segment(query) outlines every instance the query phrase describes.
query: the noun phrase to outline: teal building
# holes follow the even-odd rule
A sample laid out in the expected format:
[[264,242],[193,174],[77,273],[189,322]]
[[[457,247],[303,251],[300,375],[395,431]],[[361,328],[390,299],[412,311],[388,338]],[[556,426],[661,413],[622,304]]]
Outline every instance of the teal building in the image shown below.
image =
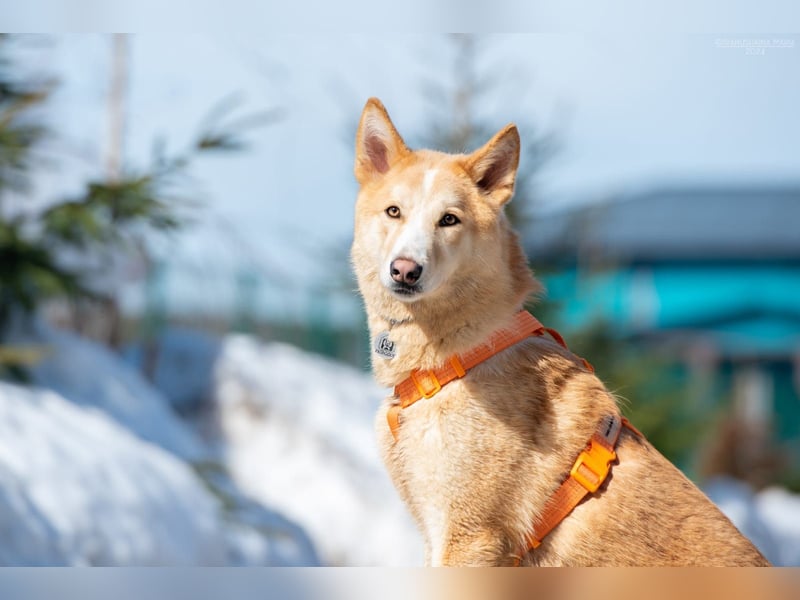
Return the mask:
[[786,449],[796,466],[800,463],[800,187],[665,188],[629,194],[612,201],[539,216],[526,236],[528,255],[545,279],[549,297],[561,307],[560,319],[567,332],[601,319],[624,341],[669,352],[678,366],[695,378],[708,381],[709,398],[727,402],[742,419],[769,432],[773,442]]

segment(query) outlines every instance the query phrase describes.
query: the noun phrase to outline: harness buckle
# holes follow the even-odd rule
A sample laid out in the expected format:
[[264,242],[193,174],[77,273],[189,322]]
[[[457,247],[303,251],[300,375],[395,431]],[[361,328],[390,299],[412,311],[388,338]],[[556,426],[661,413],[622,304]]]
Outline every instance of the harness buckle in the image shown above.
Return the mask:
[[[437,394],[442,388],[442,386],[435,374],[431,371],[413,371],[411,374],[411,378],[420,394],[427,400]],[[426,382],[430,384],[428,387],[425,387]],[[423,374],[422,378],[418,377]]]
[[[592,440],[588,450],[583,450],[574,464],[570,472],[570,476],[574,479],[590,493],[596,492],[606,479],[610,469],[610,463],[616,459],[616,455],[615,451],[604,447]],[[585,467],[584,471],[580,467]]]

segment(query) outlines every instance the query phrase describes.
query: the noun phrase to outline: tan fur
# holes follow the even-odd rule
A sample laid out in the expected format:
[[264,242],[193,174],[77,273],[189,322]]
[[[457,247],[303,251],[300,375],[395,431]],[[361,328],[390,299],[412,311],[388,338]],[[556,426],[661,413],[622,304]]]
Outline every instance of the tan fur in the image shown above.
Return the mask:
[[[406,147],[379,101],[371,98],[364,109],[356,142],[356,176],[361,186],[357,202],[352,259],[367,312],[371,337],[387,331],[397,350],[393,360],[373,355],[373,370],[380,384],[393,387],[416,368],[431,368],[485,340],[495,330],[507,324],[529,296],[539,290],[516,237],[501,210],[511,196],[519,155],[519,137],[512,124],[471,155],[451,155],[425,150],[412,152]],[[510,565],[548,497],[559,485],[604,414],[619,413],[615,399],[575,357],[546,338],[531,338],[487,360],[437,394],[402,411],[398,441],[393,440],[386,423],[386,410],[397,400],[388,397],[377,414],[376,427],[381,453],[395,485],[424,536],[427,565]],[[612,477],[595,496],[579,505],[525,560],[525,565],[766,565],[766,561],[704,495],[648,443],[624,429]],[[424,267],[420,295],[404,299],[387,288],[385,269],[393,258],[390,254],[410,227],[420,233],[412,247]],[[445,211],[455,213],[461,221],[456,227],[436,226]],[[402,218],[389,218],[385,211],[390,204],[400,207]]]

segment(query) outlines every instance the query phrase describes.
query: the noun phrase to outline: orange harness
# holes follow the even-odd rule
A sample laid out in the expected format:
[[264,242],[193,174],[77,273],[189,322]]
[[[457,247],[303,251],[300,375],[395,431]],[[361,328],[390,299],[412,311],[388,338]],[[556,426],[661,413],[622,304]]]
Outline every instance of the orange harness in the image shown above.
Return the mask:
[[[400,402],[391,406],[387,413],[388,425],[396,441],[398,435],[400,411],[410,406],[422,398],[430,398],[438,393],[444,385],[465,376],[467,371],[505,349],[529,337],[543,335],[548,332],[556,342],[566,349],[568,349],[563,337],[556,331],[545,327],[527,311],[521,311],[516,314],[510,328],[501,329],[492,334],[488,341],[473,348],[463,354],[451,356],[444,365],[432,370],[414,370],[410,376],[395,387],[394,394]],[[593,367],[585,359],[581,359],[588,370],[593,373]]]
[[519,566],[524,556],[532,550],[540,546],[543,538],[571,513],[574,508],[588,495],[596,492],[603,484],[610,474],[612,463],[617,459],[616,448],[623,426],[638,436],[643,437],[641,433],[624,417],[616,415],[607,415],[601,421],[592,437],[573,465],[567,478],[546,502],[542,512],[527,538],[524,552],[516,558],[515,566]]
[[[617,415],[609,415],[602,420],[594,434],[575,462],[567,478],[549,499],[526,541],[527,546],[522,554],[516,557],[516,565],[520,564],[523,556],[541,544],[541,540],[557,526],[587,495],[596,492],[609,476],[612,462],[616,460],[615,449],[623,426],[642,436],[625,418]],[[492,356],[529,337],[548,334],[563,347],[567,348],[565,341],[557,331],[545,327],[526,310],[516,314],[510,328],[498,330],[484,343],[462,354],[451,356],[443,366],[430,370],[414,370],[410,376],[395,387],[394,393],[399,402],[391,406],[387,413],[387,421],[394,439],[398,438],[400,412],[423,398],[430,398],[438,393],[444,385],[464,376],[469,370]],[[588,371],[593,372],[593,367],[585,359],[581,359]]]

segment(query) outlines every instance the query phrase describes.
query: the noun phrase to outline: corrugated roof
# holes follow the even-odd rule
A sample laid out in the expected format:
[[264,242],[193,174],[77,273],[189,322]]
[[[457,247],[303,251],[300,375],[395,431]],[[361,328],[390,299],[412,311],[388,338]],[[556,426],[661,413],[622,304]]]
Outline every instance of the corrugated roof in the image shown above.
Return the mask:
[[622,197],[614,201],[587,206],[542,216],[534,220],[525,237],[527,249],[532,260],[552,259],[574,260],[580,256],[638,261],[689,260],[731,260],[800,259],[800,185],[793,187],[750,187],[664,188]]

